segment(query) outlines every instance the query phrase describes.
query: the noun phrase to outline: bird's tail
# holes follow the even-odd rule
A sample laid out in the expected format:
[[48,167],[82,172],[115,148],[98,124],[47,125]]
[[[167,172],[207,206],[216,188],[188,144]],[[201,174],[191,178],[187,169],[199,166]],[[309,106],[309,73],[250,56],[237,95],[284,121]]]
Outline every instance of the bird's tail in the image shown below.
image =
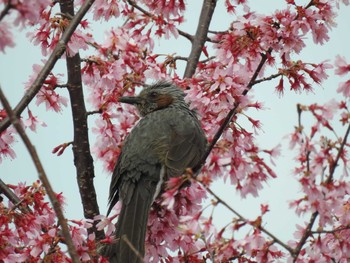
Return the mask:
[[122,205],[115,232],[116,242],[104,248],[102,254],[108,258],[111,263],[144,263],[143,259],[145,251],[144,246],[149,211],[153,200],[153,196],[149,194],[145,195],[143,189],[137,189],[140,187],[135,187],[132,198],[128,202],[122,203]]

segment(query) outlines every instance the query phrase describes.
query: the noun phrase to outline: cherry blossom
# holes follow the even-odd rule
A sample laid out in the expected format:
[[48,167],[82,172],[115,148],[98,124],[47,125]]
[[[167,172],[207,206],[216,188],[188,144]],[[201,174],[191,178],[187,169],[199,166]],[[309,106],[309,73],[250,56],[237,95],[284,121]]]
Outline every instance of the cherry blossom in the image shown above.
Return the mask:
[[[271,149],[262,148],[257,142],[263,122],[254,115],[255,110],[265,110],[263,103],[253,96],[254,90],[260,83],[276,79],[276,92],[282,96],[287,88],[296,92],[318,92],[318,86],[324,84],[333,65],[328,61],[305,61],[301,55],[310,38],[316,46],[330,41],[329,33],[335,26],[337,9],[350,1],[285,1],[285,7],[267,15],[252,11],[247,0],[226,0],[223,4],[230,17],[225,28],[219,31],[209,31],[201,57],[193,76],[183,79],[180,64],[190,59],[179,54],[158,52],[157,45],[183,37],[194,43],[194,36],[180,30],[182,23],[189,18],[186,1],[180,0],[144,1],[96,0],[89,13],[79,24],[68,43],[62,61],[80,52],[82,81],[88,111],[86,116],[94,115],[90,128],[94,136],[91,152],[109,174],[113,170],[124,140],[139,118],[135,108],[118,103],[118,97],[138,93],[141,87],[159,79],[173,81],[186,92],[186,100],[198,115],[209,142],[214,139],[217,130],[232,109],[237,109],[227,128],[220,136],[200,172],[186,171],[184,176],[170,179],[165,185],[161,196],[154,202],[150,213],[146,238],[146,262],[226,262],[236,260],[240,262],[346,262],[350,256],[349,222],[350,218],[349,194],[348,142],[346,130],[349,124],[349,112],[350,80],[342,80],[336,91],[344,97],[343,101],[332,100],[324,104],[314,103],[298,106],[298,116],[307,115],[312,121],[305,123],[300,122],[287,137],[291,151],[295,154],[295,167],[292,174],[301,189],[290,201],[290,207],[299,216],[303,216],[305,222],[294,227],[294,237],[285,243],[265,229],[265,219],[271,208],[267,203],[261,204],[257,216],[245,218],[210,189],[215,181],[222,180],[243,198],[250,196],[257,197],[268,182],[279,176],[273,169],[283,148],[279,144]],[[45,195],[45,191],[39,181],[32,184],[8,185],[21,201],[17,204],[0,201],[0,261],[9,262],[41,261],[70,262],[55,214]],[[44,65],[71,22],[71,17],[58,11],[59,3],[46,0],[34,1],[11,1],[12,18],[6,13],[0,23],[0,50],[15,46],[13,27],[29,27],[27,37],[41,49]],[[69,230],[81,261],[108,262],[98,255],[98,245],[114,243],[113,231],[120,209],[119,203],[113,210],[113,216],[96,215],[92,220],[68,220]],[[46,109],[61,112],[68,104],[64,77],[55,66],[36,95],[36,105],[45,104]],[[11,126],[0,134],[0,159],[17,157],[12,147],[17,137]],[[24,126],[34,131],[45,125],[35,114],[31,104],[27,119],[20,119]],[[334,61],[335,74],[347,78],[350,66],[340,54]],[[225,226],[216,226],[217,206],[224,206],[232,215]],[[105,39],[94,38],[93,25],[109,21],[114,25],[106,28]],[[25,85],[28,90],[36,79],[43,66],[34,65],[32,74]],[[60,156],[71,143],[63,142],[54,148],[53,152]],[[97,242],[92,226],[106,233],[106,238]],[[75,11],[86,2],[79,0],[74,3]],[[63,194],[57,194],[60,204],[64,206]],[[6,111],[0,110],[1,121],[7,117]],[[0,7],[6,6],[6,1],[0,1]]]
[[[10,186],[21,200],[21,204],[15,204],[9,203],[7,208],[2,202],[0,206],[1,213],[0,218],[1,226],[0,230],[1,234],[0,242],[2,249],[0,253],[0,259],[5,262],[13,262],[36,261],[45,260],[57,262],[70,262],[70,259],[65,255],[66,251],[59,244],[62,238],[59,233],[61,230],[57,223],[56,215],[45,198],[45,191],[42,185],[38,181],[29,186],[22,184],[15,186]],[[96,245],[93,236],[87,234],[87,228],[92,227],[89,222],[81,220],[77,221],[73,220],[69,225],[71,234],[81,260],[88,261],[96,256]],[[101,256],[96,262],[106,262]],[[58,194],[61,205],[63,201]],[[21,211],[15,212],[19,207]]]
[[338,76],[343,76],[350,72],[350,64],[347,64],[345,58],[343,57],[338,55],[336,58],[335,63],[336,71],[335,69],[335,74],[340,75]]
[[[16,154],[15,152],[12,148],[13,143],[16,141],[15,135],[16,135],[14,128],[10,128],[0,134],[0,163],[3,159],[4,158],[10,158],[12,159],[16,158]],[[7,118],[7,112],[6,114],[5,110],[0,110],[0,120],[3,120],[6,116]]]
[[38,119],[35,115],[34,117],[32,113],[28,108],[28,119],[24,121],[24,125],[28,127],[33,131],[35,132],[36,130],[37,123],[38,124],[43,127],[44,127],[48,126],[43,122],[39,120]]
[[1,50],[4,54],[5,52],[5,48],[8,47],[13,47],[15,46],[15,42],[13,40],[13,36],[10,30],[9,31],[10,26],[5,22],[7,21],[2,21],[0,25],[0,33],[1,37],[0,42],[0,52]]

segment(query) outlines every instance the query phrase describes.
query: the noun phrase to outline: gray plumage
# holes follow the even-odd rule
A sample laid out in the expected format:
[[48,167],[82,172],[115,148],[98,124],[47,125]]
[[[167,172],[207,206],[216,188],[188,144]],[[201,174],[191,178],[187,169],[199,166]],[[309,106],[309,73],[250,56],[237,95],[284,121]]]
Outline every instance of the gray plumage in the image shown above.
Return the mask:
[[[149,211],[154,200],[158,196],[162,183],[171,177],[182,175],[185,169],[194,167],[199,161],[205,151],[207,142],[195,113],[189,109],[188,105],[184,100],[184,94],[182,90],[172,83],[160,82],[144,89],[137,97],[120,97],[119,102],[132,104],[136,106],[142,118],[134,127],[126,139],[113,173],[110,187],[109,204],[108,214],[118,201],[122,201],[122,206],[115,231],[116,243],[105,248],[103,254],[109,258],[110,262],[123,263],[136,263],[143,262],[145,237]],[[139,253],[138,256],[122,238],[126,238]]]

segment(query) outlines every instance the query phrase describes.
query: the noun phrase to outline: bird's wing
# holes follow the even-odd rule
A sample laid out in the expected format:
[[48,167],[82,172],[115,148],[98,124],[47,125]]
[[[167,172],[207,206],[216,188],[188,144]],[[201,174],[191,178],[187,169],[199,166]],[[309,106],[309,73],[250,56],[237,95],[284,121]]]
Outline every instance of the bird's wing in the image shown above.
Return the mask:
[[199,122],[191,116],[190,118],[184,118],[187,120],[180,123],[175,123],[171,124],[172,132],[169,150],[166,155],[165,163],[168,169],[168,176],[177,176],[182,174],[186,168],[191,168],[195,166],[200,159],[204,152],[206,144],[206,140],[204,134],[199,126]]
[[113,172],[111,182],[109,191],[108,206],[107,216],[108,216],[112,209],[118,201],[119,199],[119,186],[121,182],[120,173],[120,164],[122,157],[122,152],[121,152],[118,159]]

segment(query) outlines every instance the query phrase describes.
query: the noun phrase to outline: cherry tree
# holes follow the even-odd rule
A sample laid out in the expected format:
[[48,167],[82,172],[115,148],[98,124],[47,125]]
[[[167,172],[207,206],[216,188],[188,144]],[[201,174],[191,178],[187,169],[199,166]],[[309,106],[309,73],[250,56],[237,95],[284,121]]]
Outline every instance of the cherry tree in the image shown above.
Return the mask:
[[[0,96],[3,108],[0,112],[0,159],[9,158],[16,160],[15,144],[22,140],[28,149],[38,172],[39,180],[27,185],[22,183],[15,185],[0,181],[0,188],[4,197],[0,203],[0,260],[4,262],[109,262],[99,255],[100,247],[113,241],[113,232],[119,209],[115,207],[114,214],[108,218],[100,213],[94,185],[95,173],[93,159],[102,163],[106,171],[112,172],[126,135],[138,119],[135,109],[118,103],[119,96],[137,93],[140,87],[157,80],[170,80],[185,90],[187,100],[199,116],[209,142],[208,148],[200,163],[192,170],[186,170],[182,177],[172,179],[166,183],[162,197],[157,199],[151,209],[146,240],[146,262],[347,262],[350,258],[350,186],[348,162],[349,132],[350,63],[342,54],[327,61],[304,61],[300,54],[305,49],[307,40],[311,39],[314,45],[321,45],[330,40],[329,33],[336,24],[337,11],[349,4],[348,0],[320,0],[300,1],[286,0],[283,8],[268,15],[253,11],[254,1],[238,0],[203,0],[195,34],[183,30],[181,26],[191,15],[184,0],[145,1],[117,0],[100,1],[86,0],[36,1],[0,0],[0,51],[4,53],[9,49],[16,48],[15,28],[25,28],[31,43],[41,49],[43,63],[33,65],[32,75],[28,76],[23,97],[12,110],[6,98],[7,86],[3,82]],[[315,86],[323,83],[331,73],[344,78],[337,89],[340,100],[333,99],[325,104],[297,104],[296,126],[289,136],[290,149],[295,155],[296,164],[293,173],[302,191],[291,197],[290,206],[297,215],[305,219],[304,223],[294,226],[294,238],[285,243],[281,238],[282,233],[272,233],[265,225],[265,218],[270,209],[268,204],[261,204],[258,217],[252,218],[238,212],[233,203],[226,202],[212,187],[215,181],[223,179],[243,198],[247,196],[257,197],[268,182],[279,176],[273,168],[281,148],[264,149],[257,144],[256,135],[262,124],[254,115],[254,110],[264,110],[263,102],[253,98],[254,89],[263,83],[274,83],[276,94],[283,96],[286,90],[317,93]],[[85,219],[66,219],[62,211],[65,205],[63,193],[55,193],[33,145],[26,134],[46,126],[34,112],[35,106],[44,105],[47,111],[62,112],[70,105],[74,137],[52,149],[54,154],[61,155],[72,147],[79,191],[77,195],[81,200]],[[184,38],[191,46],[189,53],[158,52],[156,43],[175,42]],[[230,19],[220,31],[211,29],[212,17],[219,5],[223,5]],[[214,223],[217,206],[222,206],[229,211],[231,216],[223,227]],[[91,31],[101,20],[108,25],[105,40],[95,39]],[[65,70],[57,72],[58,61],[65,61]],[[89,138],[89,127],[93,132],[95,138]],[[94,122],[89,126],[88,118],[94,118]],[[67,98],[61,90],[69,92]]]

